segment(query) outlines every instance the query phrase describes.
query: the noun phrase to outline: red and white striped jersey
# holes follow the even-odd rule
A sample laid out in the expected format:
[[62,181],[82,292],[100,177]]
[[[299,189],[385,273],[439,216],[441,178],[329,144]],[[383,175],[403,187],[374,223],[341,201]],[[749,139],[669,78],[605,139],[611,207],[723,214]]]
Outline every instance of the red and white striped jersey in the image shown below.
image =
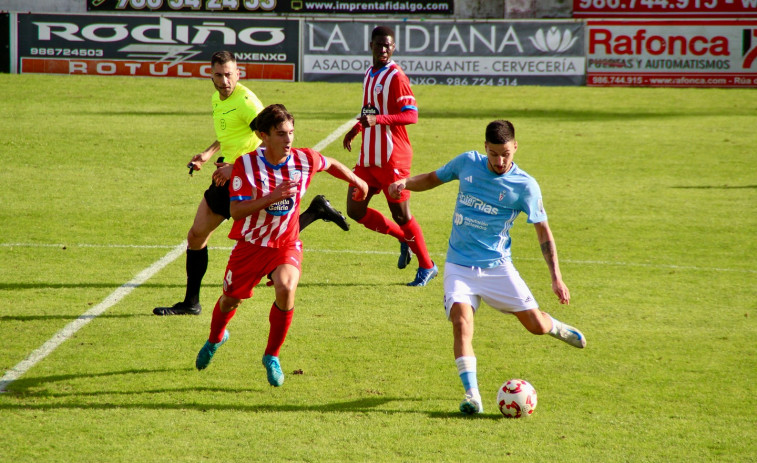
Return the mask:
[[[363,108],[370,107],[375,108],[380,115],[398,114],[404,111],[411,110],[417,111],[416,101],[410,86],[409,80],[400,67],[393,61],[389,61],[385,66],[375,71],[372,66],[365,72],[363,90]],[[360,156],[356,165],[367,166],[389,166],[395,168],[410,168],[412,159],[412,148],[404,125],[377,125],[373,127],[364,127],[362,131],[363,136]]]
[[261,147],[240,157],[234,163],[229,190],[230,201],[239,201],[259,198],[268,194],[278,185],[286,180],[299,181],[298,193],[294,197],[282,200],[262,209],[258,213],[234,221],[228,237],[235,240],[243,240],[260,246],[276,248],[295,242],[299,242],[299,216],[300,202],[310,184],[313,174],[329,167],[322,154],[309,148],[293,148],[285,161],[278,165],[271,165],[264,156],[265,148]]

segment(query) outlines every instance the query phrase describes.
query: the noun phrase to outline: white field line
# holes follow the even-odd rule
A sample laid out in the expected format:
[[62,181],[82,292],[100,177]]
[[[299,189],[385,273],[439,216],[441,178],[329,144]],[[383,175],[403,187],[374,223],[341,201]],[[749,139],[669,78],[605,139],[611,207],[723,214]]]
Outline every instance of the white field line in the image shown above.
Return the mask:
[[[148,280],[163,268],[185,253],[186,247],[186,241],[172,248],[170,252],[137,275],[130,281],[118,288],[100,303],[89,310],[67,325],[41,346],[31,353],[28,357],[6,372],[0,380],[0,393],[4,393],[9,385],[23,375],[37,363],[47,357],[61,344],[70,338],[88,323],[111,307],[119,302],[136,288]],[[354,125],[355,119],[343,124],[313,148],[319,152],[342,135]],[[62,248],[69,245],[57,244],[34,244],[12,243],[0,243],[0,247],[51,247]],[[163,248],[164,246],[95,245],[77,244],[76,247],[137,248]]]
[[85,325],[114,305],[118,303],[136,288],[153,276],[163,268],[185,252],[187,243],[181,243],[160,259],[138,274],[131,280],[118,288],[101,302],[71,322],[28,356],[28,357],[6,372],[0,380],[0,393],[5,392],[8,385],[23,375],[37,363],[49,355],[61,344],[70,338]]
[[357,120],[353,119],[346,122],[339,127],[328,136],[313,147],[314,150],[319,152],[326,148],[327,146],[337,139],[341,137],[356,124]]
[[[664,269],[702,271],[727,272],[757,274],[757,269],[742,269],[678,265],[659,263],[640,263],[615,261],[582,260],[560,259],[560,262],[579,265],[589,265]],[[170,249],[170,245],[134,245],[112,244],[67,244],[69,245],[50,243],[45,244],[35,243],[0,243],[0,247],[25,247],[58,248],[68,247],[99,248]],[[388,251],[320,249],[307,248],[307,253],[321,253],[367,255],[396,255],[396,251]],[[541,261],[541,258],[514,257],[514,261]],[[232,246],[209,246],[210,250],[231,250]],[[445,253],[431,253],[436,257],[444,257]]]

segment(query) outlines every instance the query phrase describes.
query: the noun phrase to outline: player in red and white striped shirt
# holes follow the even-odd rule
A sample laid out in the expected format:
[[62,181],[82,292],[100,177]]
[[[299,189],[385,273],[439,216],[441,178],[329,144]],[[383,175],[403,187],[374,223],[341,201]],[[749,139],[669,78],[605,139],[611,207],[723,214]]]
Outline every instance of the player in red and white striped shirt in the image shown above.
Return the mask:
[[[438,269],[429,256],[421,228],[409,210],[409,192],[403,191],[399,200],[388,195],[388,186],[398,180],[409,177],[412,160],[412,149],[405,125],[417,123],[418,118],[417,105],[407,77],[402,70],[391,58],[395,48],[394,33],[389,27],[379,26],[372,31],[370,46],[372,50],[373,64],[365,73],[363,88],[363,105],[359,121],[344,137],[343,146],[350,151],[352,140],[362,131],[361,151],[354,172],[368,184],[370,188],[367,199],[356,201],[351,188],[347,201],[347,214],[354,220],[371,230],[397,238],[401,244],[398,268],[404,269],[410,261],[413,253],[418,257],[419,266],[414,280],[408,286],[424,286],[438,274]],[[383,190],[394,222],[376,210],[368,207],[371,197]]]
[[196,366],[199,371],[207,367],[216,351],[229,337],[226,327],[243,300],[252,297],[253,289],[265,275],[270,275],[275,291],[275,300],[271,307],[269,316],[270,328],[268,342],[263,358],[269,384],[279,386],[285,381],[278,357],[292,320],[296,290],[300,275],[302,258],[302,244],[299,238],[299,214],[300,202],[310,184],[313,173],[324,171],[351,184],[355,193],[355,200],[363,200],[368,192],[368,185],[341,163],[309,148],[292,148],[294,129],[294,118],[283,105],[271,105],[264,109],[254,120],[256,131],[264,146],[237,158],[233,167],[229,192],[231,217],[235,219],[228,237],[237,241],[231,253],[224,277],[223,293],[214,307],[209,338],[197,355]]

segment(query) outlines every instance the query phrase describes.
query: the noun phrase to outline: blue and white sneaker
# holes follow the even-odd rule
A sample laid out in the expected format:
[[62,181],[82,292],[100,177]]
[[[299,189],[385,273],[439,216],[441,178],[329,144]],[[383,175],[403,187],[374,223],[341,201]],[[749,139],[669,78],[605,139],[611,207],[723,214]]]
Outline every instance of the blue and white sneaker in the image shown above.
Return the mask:
[[438,268],[435,263],[432,268],[428,269],[421,268],[419,267],[416,274],[415,280],[407,284],[407,286],[424,286],[428,284],[432,279],[438,275]]
[[206,369],[209,364],[217,349],[227,341],[229,337],[229,333],[228,330],[225,330],[221,341],[217,343],[212,343],[209,341],[207,341],[198,353],[196,360],[196,369],[201,370]]
[[575,328],[562,322],[558,322],[553,319],[555,326],[549,334],[554,337],[564,342],[577,348],[584,348],[587,342],[585,337],[582,332]]
[[397,265],[398,269],[405,269],[412,259],[413,254],[408,245],[407,242],[401,241],[400,253]]
[[281,386],[284,381],[284,375],[280,365],[279,358],[274,356],[268,355],[263,355],[262,362],[266,369],[267,375],[267,379],[270,385],[277,387]]
[[460,411],[465,414],[469,415],[483,413],[483,407],[480,395],[479,397],[475,397],[467,393],[465,397],[460,404]]

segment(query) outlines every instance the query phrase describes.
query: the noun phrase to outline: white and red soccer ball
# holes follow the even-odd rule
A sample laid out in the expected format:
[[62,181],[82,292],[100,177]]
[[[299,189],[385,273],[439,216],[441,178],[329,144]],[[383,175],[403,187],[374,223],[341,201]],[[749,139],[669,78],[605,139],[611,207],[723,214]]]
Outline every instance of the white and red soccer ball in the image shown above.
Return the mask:
[[499,388],[497,396],[497,402],[500,412],[507,418],[517,418],[528,417],[532,415],[537,405],[537,393],[533,386],[527,381],[520,379],[510,379]]

